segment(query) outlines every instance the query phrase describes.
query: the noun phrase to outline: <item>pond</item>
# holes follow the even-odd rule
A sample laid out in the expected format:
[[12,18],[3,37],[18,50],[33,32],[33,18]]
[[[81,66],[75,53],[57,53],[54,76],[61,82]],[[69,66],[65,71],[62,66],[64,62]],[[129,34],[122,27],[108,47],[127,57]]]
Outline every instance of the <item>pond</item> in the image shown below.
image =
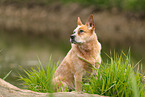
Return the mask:
[[[49,39],[49,36],[43,35],[34,35],[19,33],[13,33],[5,31],[0,31],[0,40],[1,38],[0,45],[0,78],[3,78],[6,74],[12,70],[11,74],[5,80],[19,87],[22,87],[22,83],[19,79],[19,74],[24,75],[24,72],[22,68],[29,70],[30,68],[35,67],[38,65],[38,59],[39,59],[43,62],[41,63],[47,64],[50,57],[51,55],[54,62],[60,61],[62,60],[69,50],[71,46],[70,45],[69,40],[55,41]],[[135,50],[137,49],[131,49],[131,53],[133,60],[133,61],[137,63],[140,59],[144,58],[141,53],[142,52]],[[102,45],[103,49],[102,50],[102,59],[106,61],[107,57],[105,54],[105,53],[109,54],[110,52],[110,50],[115,50],[114,47],[109,46],[104,43]],[[116,51],[119,52],[123,49],[126,53],[127,52],[129,47],[123,47],[125,48],[120,47],[116,47]],[[143,61],[142,61],[143,65],[145,62]]]

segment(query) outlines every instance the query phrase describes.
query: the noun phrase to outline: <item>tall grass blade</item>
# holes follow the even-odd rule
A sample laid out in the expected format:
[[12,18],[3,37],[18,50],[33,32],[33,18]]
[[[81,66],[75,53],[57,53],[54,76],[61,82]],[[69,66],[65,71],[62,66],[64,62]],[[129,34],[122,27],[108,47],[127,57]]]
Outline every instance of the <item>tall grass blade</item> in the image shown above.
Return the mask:
[[8,72],[3,78],[4,81],[10,74],[11,74],[12,70]]

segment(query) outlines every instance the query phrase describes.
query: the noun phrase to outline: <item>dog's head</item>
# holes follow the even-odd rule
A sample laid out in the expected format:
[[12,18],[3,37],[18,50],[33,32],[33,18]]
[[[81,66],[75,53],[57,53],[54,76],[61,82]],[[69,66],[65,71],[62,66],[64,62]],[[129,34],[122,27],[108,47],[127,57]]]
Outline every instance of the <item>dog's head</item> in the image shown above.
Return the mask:
[[94,24],[93,15],[90,15],[90,16],[87,21],[85,25],[83,24],[82,23],[79,17],[78,18],[78,25],[75,30],[74,30],[72,35],[70,37],[70,42],[76,44],[80,44],[88,42],[93,39],[93,37],[95,33],[95,29]]

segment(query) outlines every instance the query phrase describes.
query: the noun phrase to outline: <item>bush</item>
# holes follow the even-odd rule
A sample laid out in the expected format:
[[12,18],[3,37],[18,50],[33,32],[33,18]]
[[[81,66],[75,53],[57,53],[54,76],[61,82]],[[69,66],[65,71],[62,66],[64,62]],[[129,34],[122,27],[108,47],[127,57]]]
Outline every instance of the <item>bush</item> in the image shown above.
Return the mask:
[[93,77],[91,78],[87,78],[89,79],[89,83],[84,83],[83,86],[84,92],[92,94],[96,94],[108,96],[123,97],[144,97],[145,91],[144,92],[143,76],[144,75],[139,72],[139,69],[135,70],[135,67],[139,65],[137,64],[133,66],[130,59],[130,53],[127,57],[122,51],[122,54],[118,56],[119,55],[114,55],[114,57],[110,57],[109,55],[110,61],[111,62],[104,63],[102,62],[101,66],[100,64],[100,69],[95,69],[98,71],[98,75],[91,76]]
[[20,80],[23,80],[24,81],[24,85],[28,86],[27,87],[27,89],[38,92],[50,92],[48,93],[54,92],[54,87],[52,83],[52,78],[55,71],[59,63],[58,61],[56,64],[54,64],[51,62],[51,58],[50,57],[49,62],[44,68],[43,65],[40,61],[39,59],[39,66],[38,64],[37,69],[32,68],[31,70],[24,70],[24,72],[25,72],[27,76],[24,77],[20,75]]
[[145,12],[144,8],[145,9],[144,3],[145,5],[145,0],[59,0],[61,1],[53,0],[2,0],[1,2],[0,0],[0,4],[12,4],[24,6],[28,6],[30,7],[34,5],[47,6],[55,2],[69,3],[73,3],[75,2],[80,4],[81,5],[85,5],[86,8],[86,5],[94,5],[97,7],[95,8],[102,9],[107,9],[114,8],[114,7],[119,9],[122,10],[128,11],[139,12],[137,11],[141,12]]
[[97,7],[95,8],[101,9],[105,9],[118,8],[120,10],[129,11],[136,12],[140,11],[138,12],[145,12],[144,8],[145,9],[144,3],[145,5],[145,0],[60,0],[65,3],[72,2],[76,2],[82,5],[94,5]]

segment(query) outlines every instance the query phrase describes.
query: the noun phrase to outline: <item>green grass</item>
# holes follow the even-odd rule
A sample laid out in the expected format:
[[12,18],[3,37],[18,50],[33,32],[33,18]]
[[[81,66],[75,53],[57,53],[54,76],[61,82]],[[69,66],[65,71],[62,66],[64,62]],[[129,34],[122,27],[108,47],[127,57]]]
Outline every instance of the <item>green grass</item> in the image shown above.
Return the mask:
[[[127,54],[129,55],[125,55],[123,51],[120,55],[115,54],[115,52],[113,56],[106,55],[110,58],[109,59],[108,61],[104,63],[102,62],[99,69],[95,68],[98,72],[98,75],[94,75],[91,77],[86,79],[90,81],[87,83],[82,83],[83,87],[83,92],[85,92],[91,94],[96,94],[108,96],[127,97],[144,97],[145,91],[144,89],[145,87],[143,83],[143,74],[139,71],[141,71],[139,67],[139,61],[137,64],[133,64],[130,58],[130,53]],[[53,75],[58,65],[58,62],[55,66],[55,64],[52,64],[51,59],[50,59],[48,64],[43,67],[41,62],[40,61],[39,65],[36,70],[34,69],[28,71],[24,70],[27,75],[27,76],[24,77],[20,76],[21,78],[21,80],[23,80],[28,89],[39,92],[54,92],[54,87],[51,82],[52,78]],[[67,91],[67,90],[68,89],[64,90]]]
[[4,80],[11,74],[12,70],[8,72],[2,79]]
[[110,60],[106,63],[101,62],[103,63],[100,65],[100,69],[95,69],[98,71],[98,75],[91,76],[93,77],[91,78],[87,78],[89,79],[89,83],[84,83],[83,86],[83,91],[87,93],[94,94],[104,95],[107,96],[124,97],[144,97],[145,92],[144,87],[145,89],[145,85],[143,83],[143,73],[142,75],[139,68],[136,69],[137,66],[139,66],[138,62],[135,66],[131,61],[130,57],[130,53],[127,55],[123,54],[125,53],[123,51],[122,54],[118,55],[114,54],[114,56],[108,56]]
[[20,80],[23,80],[24,81],[24,85],[27,86],[27,89],[38,92],[47,92],[51,93],[54,92],[54,87],[52,83],[52,78],[55,71],[59,63],[58,61],[56,64],[53,64],[51,61],[51,57],[48,64],[47,65],[46,63],[44,68],[43,65],[40,61],[39,59],[39,66],[38,64],[37,69],[32,68],[31,70],[24,70],[24,72],[25,72],[27,76],[24,76],[26,77],[20,75]]

